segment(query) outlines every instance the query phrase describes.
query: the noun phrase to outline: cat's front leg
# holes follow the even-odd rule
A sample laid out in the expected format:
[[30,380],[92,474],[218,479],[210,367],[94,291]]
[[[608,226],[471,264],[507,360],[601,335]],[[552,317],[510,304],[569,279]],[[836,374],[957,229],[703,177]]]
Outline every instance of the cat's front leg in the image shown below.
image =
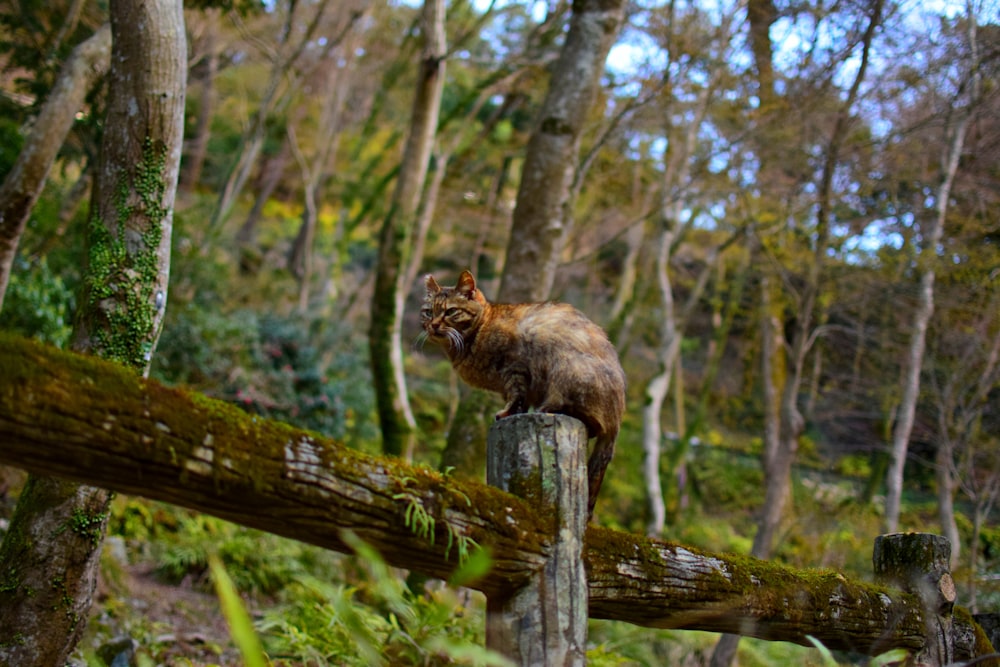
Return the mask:
[[512,415],[525,413],[528,409],[527,400],[527,395],[529,380],[527,368],[523,363],[515,362],[506,367],[501,374],[503,382],[503,395],[507,403],[504,408],[495,414],[495,420],[499,420]]

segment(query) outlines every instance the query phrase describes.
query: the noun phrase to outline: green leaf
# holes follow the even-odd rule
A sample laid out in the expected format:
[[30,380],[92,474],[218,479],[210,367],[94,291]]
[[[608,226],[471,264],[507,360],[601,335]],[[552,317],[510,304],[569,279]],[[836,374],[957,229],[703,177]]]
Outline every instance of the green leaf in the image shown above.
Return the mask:
[[255,631],[250,617],[231,579],[217,555],[213,554],[209,556],[209,565],[216,591],[219,598],[223,614],[229,626],[232,637],[243,657],[244,663],[247,667],[267,667],[269,662],[264,653],[260,639]]
[[869,667],[884,667],[891,664],[903,663],[909,656],[909,652],[905,649],[899,648],[887,652],[871,659],[868,663]]
[[829,649],[823,645],[820,641],[811,635],[807,635],[806,638],[814,645],[821,655],[823,664],[827,667],[837,667],[838,664],[836,660]]
[[493,563],[490,551],[485,548],[480,548],[472,551],[456,570],[452,574],[448,581],[448,585],[457,587],[462,586],[466,586],[487,574],[491,568]]

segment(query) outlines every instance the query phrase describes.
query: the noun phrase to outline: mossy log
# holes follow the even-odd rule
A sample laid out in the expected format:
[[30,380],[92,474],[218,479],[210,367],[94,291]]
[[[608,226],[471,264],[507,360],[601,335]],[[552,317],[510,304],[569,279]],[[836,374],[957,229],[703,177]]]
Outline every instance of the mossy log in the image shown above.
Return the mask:
[[[379,550],[390,564],[446,579],[457,567],[460,551],[480,545],[492,552],[493,570],[471,585],[489,596],[507,593],[524,585],[545,563],[551,548],[545,523],[525,501],[480,483],[451,479],[434,470],[408,465],[398,460],[363,455],[345,445],[290,426],[249,415],[228,404],[141,378],[127,369],[99,359],[61,351],[8,335],[0,335],[0,463],[181,505],[262,530],[342,552],[350,551],[342,532],[351,530]],[[651,627],[716,631],[807,644],[811,635],[830,648],[873,654],[895,647],[918,649],[925,643],[922,605],[916,596],[890,588],[851,581],[832,571],[797,570],[748,557],[705,553],[690,547],[592,526],[587,530],[584,551],[589,590],[589,616]],[[958,654],[977,655],[970,646]]]

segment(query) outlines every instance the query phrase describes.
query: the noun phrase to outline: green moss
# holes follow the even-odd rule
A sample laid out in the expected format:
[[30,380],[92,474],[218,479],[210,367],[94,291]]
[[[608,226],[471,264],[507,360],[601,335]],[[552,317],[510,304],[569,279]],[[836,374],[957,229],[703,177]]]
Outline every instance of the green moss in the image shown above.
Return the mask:
[[97,513],[93,514],[85,512],[82,508],[76,508],[71,516],[68,520],[68,525],[71,531],[83,538],[89,540],[95,549],[99,546],[103,529],[104,522],[108,514],[106,513]]
[[[163,178],[166,150],[154,147],[148,137],[143,148],[142,160],[136,167],[131,184],[123,179],[116,192],[117,219],[112,223],[94,217],[89,225],[89,260],[86,281],[90,310],[101,314],[103,320],[92,332],[100,355],[138,369],[144,369],[148,362],[156,336],[157,316],[165,301],[165,295],[155,294],[159,270],[159,248],[163,235],[163,222],[170,213],[162,204],[166,188]],[[125,231],[137,216],[143,217],[145,230],[141,234],[141,248],[129,248]]]
[[80,620],[79,614],[73,611],[74,599],[68,594],[65,577],[56,577],[51,582],[51,587],[59,596],[56,602],[52,607],[53,611],[64,610],[66,616],[70,623],[69,628],[69,632],[73,631]]
[[20,578],[18,570],[12,566],[5,570],[0,576],[0,594],[16,592],[20,585]]
[[[80,377],[88,378],[93,384],[116,394],[134,393],[140,380],[135,373],[116,364],[95,364],[93,357],[69,351],[61,350],[37,341],[7,332],[0,332],[0,346],[5,352],[0,358],[0,376],[6,380],[0,384],[0,401],[7,393],[15,395],[20,391],[20,385],[32,385],[33,392],[46,385],[54,391],[62,391],[64,380],[78,381]],[[87,396],[74,396],[65,398],[78,402]],[[54,380],[48,383],[39,381],[39,379]]]
[[[959,623],[963,625],[967,625],[972,628],[975,636],[974,656],[987,656],[995,653],[995,649],[991,641],[982,627],[975,620],[969,610],[964,607],[956,606],[953,610],[954,619]],[[986,667],[995,667],[1000,666],[1000,659],[994,658],[989,658],[980,663]]]

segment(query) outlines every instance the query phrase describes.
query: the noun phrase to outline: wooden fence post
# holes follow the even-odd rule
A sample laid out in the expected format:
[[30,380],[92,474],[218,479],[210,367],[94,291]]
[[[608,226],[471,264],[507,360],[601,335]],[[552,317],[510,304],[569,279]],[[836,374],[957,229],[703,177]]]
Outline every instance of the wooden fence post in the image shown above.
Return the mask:
[[877,583],[892,586],[916,595],[923,605],[926,631],[926,644],[915,657],[915,663],[938,667],[950,664],[955,660],[955,646],[952,628],[952,612],[956,598],[956,588],[950,573],[950,542],[946,537],[925,533],[895,533],[876,537],[873,559],[875,579]]
[[562,415],[531,413],[508,417],[497,422],[490,428],[487,443],[487,483],[528,501],[536,510],[536,517],[552,537],[552,547],[545,564],[526,586],[503,595],[492,595],[487,598],[486,646],[513,660],[518,666],[583,666],[586,661],[586,634],[588,614],[588,588],[582,553],[587,520],[586,429],[578,420]]

